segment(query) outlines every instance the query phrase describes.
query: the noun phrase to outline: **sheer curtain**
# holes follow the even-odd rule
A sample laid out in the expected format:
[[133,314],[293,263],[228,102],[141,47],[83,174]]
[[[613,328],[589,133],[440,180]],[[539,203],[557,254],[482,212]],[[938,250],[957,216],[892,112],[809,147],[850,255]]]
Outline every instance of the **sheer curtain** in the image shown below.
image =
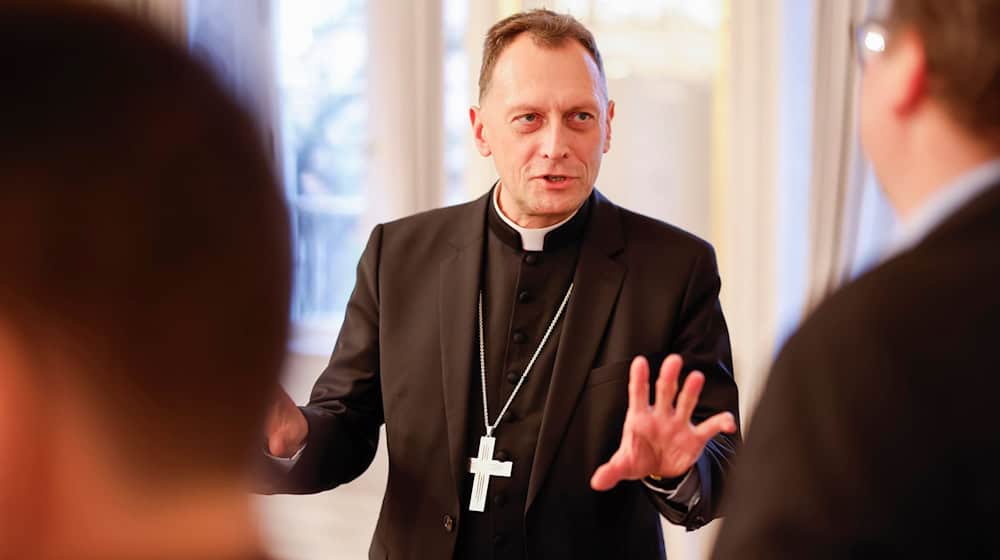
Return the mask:
[[810,279],[805,311],[809,311],[852,276],[859,263],[859,255],[863,253],[870,259],[888,222],[860,149],[857,126],[859,68],[854,59],[854,38],[851,33],[852,25],[860,22],[875,4],[865,0],[851,0],[843,2],[817,2],[817,22],[823,23],[816,26],[815,92],[813,170],[811,185],[811,244]]

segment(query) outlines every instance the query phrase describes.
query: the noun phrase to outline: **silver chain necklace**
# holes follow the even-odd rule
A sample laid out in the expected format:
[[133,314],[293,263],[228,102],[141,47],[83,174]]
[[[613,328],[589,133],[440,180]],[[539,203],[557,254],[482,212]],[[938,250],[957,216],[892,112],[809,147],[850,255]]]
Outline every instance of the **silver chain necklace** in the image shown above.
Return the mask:
[[503,417],[522,386],[535,362],[540,354],[561,316],[573,290],[573,283],[568,289],[554,317],[550,323],[540,343],[526,367],[512,393],[503,407],[494,423],[490,426],[487,398],[485,356],[484,321],[483,310],[483,294],[480,290],[478,310],[480,355],[481,379],[485,428],[487,437],[491,437],[493,433],[499,425]]
[[469,458],[469,472],[475,475],[470,501],[470,511],[484,512],[489,479],[492,476],[511,477],[512,462],[493,460],[494,449],[496,441],[493,434],[501,422],[512,402],[518,393],[564,311],[573,290],[573,284],[571,283],[554,317],[548,327],[540,343],[494,423],[490,425],[487,397],[485,358],[485,346],[483,308],[483,292],[479,292],[478,311],[481,381],[484,417],[485,435],[480,438],[479,452],[477,457]]

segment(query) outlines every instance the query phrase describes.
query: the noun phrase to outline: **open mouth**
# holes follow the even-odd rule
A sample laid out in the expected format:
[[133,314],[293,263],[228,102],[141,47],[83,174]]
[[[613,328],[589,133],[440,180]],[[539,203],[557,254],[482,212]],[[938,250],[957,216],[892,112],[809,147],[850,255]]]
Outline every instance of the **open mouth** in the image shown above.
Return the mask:
[[561,183],[567,181],[569,177],[561,175],[546,175],[542,177],[547,181],[555,183]]

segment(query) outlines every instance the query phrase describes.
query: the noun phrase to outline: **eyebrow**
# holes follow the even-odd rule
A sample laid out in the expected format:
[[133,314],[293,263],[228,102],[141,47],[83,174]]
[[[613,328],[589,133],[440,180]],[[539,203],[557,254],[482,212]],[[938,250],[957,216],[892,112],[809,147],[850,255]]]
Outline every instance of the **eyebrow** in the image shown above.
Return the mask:
[[[536,106],[527,104],[520,104],[509,109],[507,113],[510,116],[531,113],[543,113],[544,111]],[[597,114],[601,111],[598,105],[590,103],[584,103],[571,106],[570,108],[564,111],[564,113],[585,112],[593,113]]]
[[536,106],[524,104],[520,104],[522,105],[517,105],[509,109],[507,112],[510,115],[517,115],[524,114],[528,113],[541,112]]

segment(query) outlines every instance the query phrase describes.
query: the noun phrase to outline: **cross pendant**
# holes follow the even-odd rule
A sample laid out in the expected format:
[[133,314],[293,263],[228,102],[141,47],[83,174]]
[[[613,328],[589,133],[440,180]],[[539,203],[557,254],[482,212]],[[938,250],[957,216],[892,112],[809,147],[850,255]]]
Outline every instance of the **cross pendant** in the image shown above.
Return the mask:
[[470,511],[484,512],[490,476],[510,477],[512,470],[512,462],[508,461],[504,462],[493,460],[495,437],[483,436],[480,440],[478,456],[469,459],[469,472],[474,474],[474,480],[469,507]]

